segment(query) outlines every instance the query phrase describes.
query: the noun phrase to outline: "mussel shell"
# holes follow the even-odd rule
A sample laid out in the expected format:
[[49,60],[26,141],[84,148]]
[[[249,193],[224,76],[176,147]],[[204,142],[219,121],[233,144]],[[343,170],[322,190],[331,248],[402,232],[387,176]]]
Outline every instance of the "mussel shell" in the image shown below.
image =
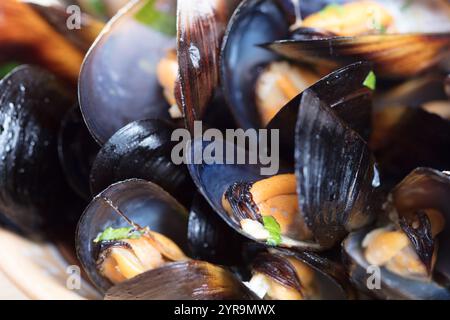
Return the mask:
[[[317,93],[320,97],[345,123],[367,140],[371,131],[372,105],[372,99],[373,91],[364,86],[364,81],[372,69],[372,64],[365,62],[358,62],[335,71],[323,78],[307,90]],[[267,126],[268,129],[278,129],[280,134],[280,154],[284,157],[286,161],[292,162],[294,158],[294,151],[295,147],[294,134],[303,93],[301,93],[280,110]]]
[[89,177],[94,160],[99,150],[99,146],[92,138],[83,120],[78,104],[67,112],[61,124],[58,140],[58,150],[59,158],[67,180],[74,191],[81,197],[86,200],[90,199],[91,195],[89,185]]
[[0,164],[0,212],[19,227],[27,232],[42,231],[43,227],[64,215],[64,210],[57,209],[59,204],[64,202],[69,192],[58,158],[57,143],[58,132],[61,120],[66,112],[73,103],[74,99],[57,78],[51,74],[37,67],[23,66],[17,68],[0,82],[0,156],[2,160]]
[[393,34],[369,35],[354,37],[334,37],[308,38],[292,40],[280,40],[263,46],[276,53],[295,61],[334,68],[354,62],[364,60],[373,62],[376,75],[387,78],[403,78],[415,75],[435,65],[449,55],[450,45],[450,33],[440,33],[438,34]]
[[[255,83],[263,67],[270,63],[280,59],[278,55],[263,49],[258,45],[289,37],[290,31],[290,25],[295,22],[295,9],[291,0],[244,0],[235,11],[230,19],[224,38],[221,50],[220,73],[221,85],[229,106],[239,126],[245,129],[252,128],[259,128],[261,125],[258,118],[255,102]],[[317,11],[329,4],[341,1],[319,0],[321,1],[300,1],[300,10],[303,16]]]
[[235,11],[229,22],[222,45],[220,68],[221,85],[226,99],[239,126],[245,129],[260,127],[256,111],[254,91],[254,84],[259,73],[257,70],[269,62],[276,60],[276,55],[257,46],[258,44],[270,42],[288,36],[289,25],[283,12],[276,2],[271,0],[246,0],[241,3]]
[[[160,31],[151,26],[142,23],[135,17],[144,6],[153,5],[146,0],[136,0],[131,2],[109,22],[88,53],[83,63],[79,81],[79,94],[80,106],[87,125],[91,133],[97,142],[102,145],[118,130],[130,122],[149,118],[170,119],[168,111],[169,107],[163,96],[163,91],[158,82],[156,74],[156,65],[166,54],[168,50],[175,47],[175,40],[173,34]],[[174,8],[173,0],[166,0],[162,2],[170,9]],[[163,12],[172,18],[172,13]],[[175,19],[173,15],[174,23],[173,28],[175,31]]]
[[366,271],[369,265],[364,256],[362,242],[369,230],[361,230],[350,234],[343,244],[343,248],[346,255],[351,278],[358,286],[362,290],[368,291],[368,293],[380,298],[397,299],[450,299],[450,291],[448,284],[450,277],[450,228],[448,224],[450,220],[450,176],[444,173],[428,168],[417,168],[406,177],[392,192],[390,202],[400,215],[424,209],[435,209],[442,213],[446,221],[445,229],[438,237],[438,251],[434,277],[431,281],[414,280],[401,277],[381,267],[381,290],[367,290],[367,279],[371,274]]
[[257,297],[241,282],[231,273],[225,269],[205,262],[192,260],[192,261],[173,263],[168,264],[160,268],[146,272],[132,279],[128,280],[113,287],[106,293],[105,299],[108,300],[257,300]]
[[[259,264],[259,270],[272,277],[281,283],[292,283],[292,279],[289,279],[289,275],[283,272],[284,268],[277,268],[277,265],[270,262],[273,257],[283,260],[290,258],[295,259],[307,265],[313,269],[316,283],[320,294],[319,300],[334,300],[353,299],[355,294],[354,290],[349,281],[345,269],[341,265],[315,253],[306,251],[302,252],[288,249],[270,249],[268,253],[263,253],[257,257],[255,261]],[[301,284],[302,279],[299,279]]]
[[109,289],[112,285],[107,279],[100,275],[96,267],[97,253],[97,248],[93,241],[96,237],[108,227],[118,228],[130,226],[128,222],[111,207],[105,200],[106,198],[129,219],[142,227],[147,227],[168,237],[176,243],[185,253],[189,254],[187,238],[188,213],[184,207],[157,185],[147,181],[136,179],[131,179],[112,185],[95,197],[85,210],[78,224],[76,236],[76,244],[77,254],[83,266],[89,277],[99,290],[103,292]]
[[214,211],[201,195],[197,193],[194,198],[190,211],[188,229],[188,237],[193,258],[217,264],[231,266],[240,266],[244,265],[244,254],[246,250],[246,244],[248,240],[236,232],[225,223]]
[[357,288],[369,295],[381,299],[396,299],[403,300],[407,299],[416,300],[446,300],[450,299],[450,291],[445,285],[441,285],[435,282],[417,281],[400,277],[382,268],[380,269],[381,289],[377,289],[369,290],[367,286],[373,273],[369,271],[370,264],[366,261],[361,244],[368,230],[359,230],[359,231],[351,233],[343,243],[343,252],[347,255],[346,260],[348,267],[350,278]]
[[13,61],[21,63],[30,63],[39,65],[51,71],[72,85],[76,84],[83,59],[83,52],[69,42],[44,19],[27,4],[14,0],[4,0],[0,2],[0,9],[3,19],[0,20],[0,62],[9,62]]
[[180,94],[177,98],[177,103],[183,110],[185,117],[185,122],[188,129],[192,130],[194,121],[202,118],[204,111],[211,99],[218,83],[219,77],[219,52],[228,19],[237,5],[242,0],[206,0],[202,1],[192,0],[184,0],[177,3],[177,53],[179,68],[179,84]]
[[371,223],[374,219],[378,208],[378,196],[379,178],[374,159],[366,143],[358,133],[350,128],[332,109],[329,105],[311,90],[306,90],[303,95],[297,121],[295,137],[295,170],[297,178],[297,190],[299,207],[307,225],[313,233],[315,239],[322,247],[327,248],[331,247],[344,238],[348,231],[360,228]]
[[171,134],[175,128],[168,122],[160,120],[142,120],[128,124],[117,132],[107,141],[98,154],[94,162],[90,176],[90,183],[92,195],[100,192],[112,183],[132,178],[139,178],[154,182],[170,193],[187,207],[191,203],[194,190],[194,186],[185,165],[175,165],[171,159],[171,152],[176,143],[171,141]]

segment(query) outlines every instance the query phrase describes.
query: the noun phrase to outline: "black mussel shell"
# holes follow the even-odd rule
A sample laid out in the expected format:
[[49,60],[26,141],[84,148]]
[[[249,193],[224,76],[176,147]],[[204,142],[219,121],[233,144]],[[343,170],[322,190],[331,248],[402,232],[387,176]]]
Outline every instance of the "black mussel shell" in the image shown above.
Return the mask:
[[330,107],[327,102],[310,89],[303,94],[297,122],[295,137],[295,170],[297,178],[297,193],[299,197],[299,208],[305,218],[306,223],[313,233],[315,239],[323,248],[331,247],[341,240],[350,230],[354,230],[369,224],[374,220],[377,209],[378,197],[379,178],[374,159],[366,143],[360,135],[349,127]]
[[205,110],[213,95],[219,81],[219,53],[227,22],[234,9],[241,0],[207,0],[203,1],[191,0],[186,0],[177,2],[177,53],[179,68],[179,94],[177,98],[177,104],[183,109],[186,126],[192,132],[194,121],[201,119]]
[[128,280],[113,287],[106,293],[105,300],[257,300],[257,297],[240,281],[231,273],[225,269],[205,262],[192,260],[192,261],[173,263],[168,264],[160,268],[146,272],[132,279]]
[[[117,228],[130,226],[130,221],[142,227],[147,227],[168,237],[176,243],[185,253],[189,255],[187,235],[188,213],[185,208],[160,187],[150,182],[137,179],[132,179],[114,184],[95,197],[85,210],[78,224],[76,236],[76,247],[78,256],[89,277],[99,290],[103,292],[109,289],[112,284],[97,272],[96,264],[98,249],[93,240],[108,227]],[[123,215],[119,214],[119,210]]]
[[420,108],[409,108],[400,107],[385,108],[375,113],[374,118],[374,130],[370,145],[375,154],[380,167],[381,174],[386,183],[393,184],[397,183],[413,170],[418,167],[428,167],[440,170],[447,170],[450,166],[450,121],[439,116],[428,112]]
[[170,193],[179,201],[188,207],[192,199],[195,189],[186,167],[184,164],[177,165],[172,162],[171,153],[176,143],[171,141],[171,137],[174,127],[168,122],[160,120],[143,120],[131,123],[118,131],[107,141],[98,154],[94,162],[90,176],[90,183],[92,194],[97,194],[112,183],[132,178],[139,178],[154,182]]
[[244,253],[248,240],[236,232],[225,223],[214,211],[202,196],[197,193],[194,198],[190,211],[188,229],[188,236],[193,258],[206,261],[217,264],[231,266],[240,266],[244,264]]
[[[373,91],[364,85],[365,80],[371,71],[371,64],[366,62],[357,62],[336,71],[328,75],[307,90],[317,93],[324,102],[349,126],[361,135],[364,139],[368,140],[371,130],[372,106],[372,99]],[[278,129],[280,134],[280,153],[286,160],[291,162],[294,158],[294,134],[303,93],[301,93],[280,110],[276,116],[271,120],[267,127],[269,129]]]
[[[79,97],[82,113],[90,132],[99,144],[103,144],[118,130],[130,122],[149,118],[170,119],[169,112],[169,107],[163,96],[163,91],[158,82],[155,69],[157,64],[166,54],[168,50],[175,48],[175,17],[171,10],[175,8],[173,1],[169,0],[162,1],[163,5],[156,8],[154,3],[145,0],[133,1],[122,10],[107,25],[92,47],[84,60],[79,80]],[[161,17],[161,21],[168,21],[167,25],[154,20],[154,16]],[[153,15],[148,13],[157,10],[159,14]]]
[[20,228],[28,232],[39,231],[50,224],[55,222],[65,214],[60,204],[64,204],[69,192],[58,158],[57,141],[60,122],[66,112],[73,103],[74,99],[56,77],[40,68],[28,66],[22,66],[17,68],[0,82],[0,156],[2,160],[0,166],[0,212]]
[[391,204],[397,211],[401,215],[425,209],[435,209],[442,213],[446,221],[445,229],[438,237],[439,244],[435,268],[432,280],[417,280],[404,278],[381,267],[381,288],[377,290],[368,290],[368,279],[372,274],[367,272],[369,265],[364,256],[362,244],[364,238],[370,230],[365,229],[350,234],[344,242],[343,247],[352,281],[362,290],[373,296],[384,299],[442,299],[446,300],[450,299],[450,290],[448,285],[450,277],[450,230],[448,223],[450,216],[450,204],[448,200],[450,195],[450,175],[428,168],[417,168],[406,177],[392,192],[390,200]]
[[61,124],[58,140],[58,151],[61,164],[64,170],[65,175],[68,182],[74,191],[81,197],[86,200],[90,199],[91,195],[89,185],[89,176],[93,162],[100,148],[91,136],[84,122],[80,111],[78,105],[67,112]]

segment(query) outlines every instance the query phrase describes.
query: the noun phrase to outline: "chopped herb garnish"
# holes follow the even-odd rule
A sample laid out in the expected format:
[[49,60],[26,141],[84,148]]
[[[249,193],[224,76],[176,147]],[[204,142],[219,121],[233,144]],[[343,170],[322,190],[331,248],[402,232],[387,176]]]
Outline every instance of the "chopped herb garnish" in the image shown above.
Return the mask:
[[127,227],[115,229],[111,227],[109,227],[103,232],[98,234],[98,236],[92,242],[96,243],[104,241],[116,241],[126,239],[137,239],[141,237],[144,232],[145,231],[139,231],[135,229],[132,227]]
[[1,79],[7,75],[9,73],[20,64],[16,62],[10,62],[2,65],[0,65],[0,79]]
[[372,71],[370,71],[370,72],[365,79],[363,83],[363,85],[367,87],[372,90],[375,90],[376,88],[376,76],[374,72]]
[[176,17],[166,12],[158,10],[156,0],[147,0],[141,8],[135,15],[135,19],[139,22],[165,34],[171,36],[176,36]]
[[281,235],[281,228],[279,224],[274,217],[270,216],[264,216],[263,219],[264,228],[269,232],[269,237],[266,242],[267,244],[272,246],[276,246],[280,244],[282,240]]
[[413,0],[405,0],[402,6],[401,7],[401,11],[405,11],[409,9],[413,3],[415,1]]
[[318,13],[321,14],[328,14],[332,12],[334,12],[340,15],[343,15],[345,12],[345,10],[343,6],[335,3],[327,5],[324,9],[323,9]]
[[103,1],[104,0],[89,0],[89,5],[95,14],[102,16],[106,16],[107,14],[107,8]]

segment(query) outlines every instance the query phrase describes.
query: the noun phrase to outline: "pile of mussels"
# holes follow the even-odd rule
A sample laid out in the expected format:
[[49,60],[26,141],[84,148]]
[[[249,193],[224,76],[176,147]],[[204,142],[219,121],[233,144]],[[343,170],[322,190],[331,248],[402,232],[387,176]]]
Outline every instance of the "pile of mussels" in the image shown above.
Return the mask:
[[[450,114],[450,3],[446,0],[179,0],[95,1],[63,1],[52,5],[31,1],[1,0],[0,5],[0,158],[0,209],[2,225],[38,241],[53,241],[71,262],[79,260],[88,278],[106,299],[450,299],[450,171]],[[272,176],[261,175],[261,164],[229,164],[207,161],[176,165],[170,156],[176,143],[170,139],[175,128],[193,130],[198,119],[207,129],[279,129],[280,171]],[[208,144],[194,139],[189,151],[208,148]],[[227,140],[227,147],[238,149],[238,145]]]

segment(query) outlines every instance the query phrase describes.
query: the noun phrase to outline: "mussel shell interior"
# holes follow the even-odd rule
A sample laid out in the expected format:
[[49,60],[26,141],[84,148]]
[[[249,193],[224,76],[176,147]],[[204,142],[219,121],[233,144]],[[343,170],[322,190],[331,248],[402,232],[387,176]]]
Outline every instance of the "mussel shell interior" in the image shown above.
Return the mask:
[[367,284],[372,280],[368,278],[374,274],[370,270],[370,266],[364,256],[364,252],[361,246],[363,239],[369,230],[361,230],[350,234],[343,243],[343,251],[346,256],[350,278],[359,289],[371,296],[381,299],[401,299],[422,300],[435,299],[446,300],[450,299],[450,291],[448,287],[439,284],[433,281],[430,282],[407,279],[394,274],[384,268],[380,269],[381,288],[378,291],[377,289],[369,290]]
[[260,127],[256,109],[254,92],[256,79],[259,74],[258,69],[270,62],[276,60],[276,55],[259,47],[258,44],[270,42],[287,36],[289,26],[285,15],[275,1],[269,0],[248,0],[241,3],[231,18],[223,41],[221,53],[221,82],[225,96],[238,124],[245,129]]
[[97,253],[97,247],[93,242],[97,235],[109,227],[117,228],[130,226],[128,222],[115,211],[104,199],[109,199],[111,203],[127,216],[130,220],[142,227],[147,227],[168,237],[172,240],[189,256],[189,250],[187,240],[188,212],[179,203],[160,187],[150,182],[137,179],[132,179],[114,184],[95,197],[85,210],[78,224],[76,238],[77,254],[83,266],[93,283],[103,292],[111,287],[111,283],[99,274],[96,267]]
[[99,144],[105,143],[116,131],[132,121],[150,118],[161,118],[169,119],[168,105],[163,96],[163,91],[158,82],[156,75],[156,65],[166,54],[168,50],[175,47],[175,40],[173,36],[159,31],[138,21],[136,15],[147,1],[133,1],[109,22],[90,50],[83,63],[79,81],[79,94],[81,111],[91,133]]

